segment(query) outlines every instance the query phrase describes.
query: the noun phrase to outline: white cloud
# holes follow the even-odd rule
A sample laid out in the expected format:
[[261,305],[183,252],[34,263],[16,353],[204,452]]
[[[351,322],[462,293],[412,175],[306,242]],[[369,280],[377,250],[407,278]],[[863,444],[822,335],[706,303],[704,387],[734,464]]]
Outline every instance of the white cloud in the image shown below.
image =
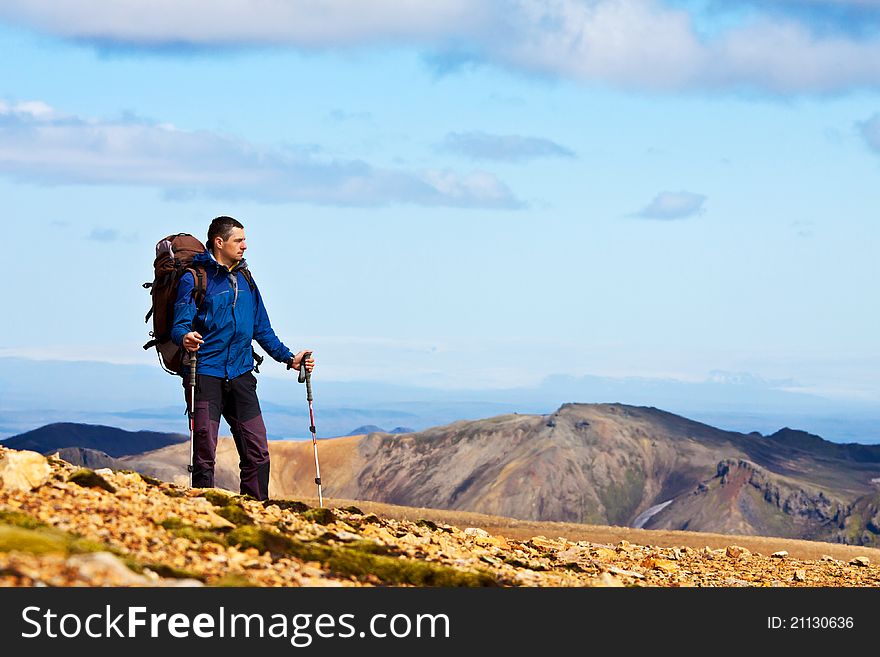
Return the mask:
[[421,40],[441,37],[479,20],[485,8],[465,0],[369,0],[234,0],[62,0],[5,0],[0,7],[0,17],[64,37],[140,45],[177,44],[210,45],[294,45],[304,47],[330,47],[368,43],[385,40]]
[[491,174],[479,171],[465,174],[449,171],[415,171],[382,169],[359,160],[322,159],[308,150],[275,150],[206,131],[184,131],[167,124],[157,124],[130,118],[114,120],[90,120],[59,114],[41,102],[0,105],[0,173],[17,179],[48,184],[129,184],[163,187],[171,198],[200,193],[221,197],[245,197],[267,202],[302,202],[343,205],[377,205],[403,203],[446,206],[513,207],[519,205],[509,189]]
[[441,145],[441,149],[460,154],[475,159],[483,159],[513,161],[521,161],[544,157],[561,157],[570,158],[575,156],[573,151],[548,139],[536,137],[516,135],[495,135],[477,131],[462,133],[449,133]]
[[659,193],[647,206],[633,216],[647,219],[668,220],[683,219],[703,212],[703,206],[706,196],[685,191],[673,192],[665,191]]
[[[752,9],[739,15],[731,10],[719,21],[727,6],[654,0],[418,0],[261,0],[258,7],[250,0],[120,0],[110,3],[93,0],[8,0],[0,5],[0,19],[78,41],[148,48],[179,45],[212,47],[285,46],[306,50],[398,43],[425,49],[439,62],[484,62],[530,72],[638,89],[673,91],[685,89],[741,89],[780,93],[829,93],[880,86],[880,38],[875,30],[864,29],[865,16],[880,23],[880,3],[863,0],[782,0],[766,3],[743,0],[730,4]],[[840,13],[841,8],[858,10],[857,18],[829,22],[815,17],[816,8]]]

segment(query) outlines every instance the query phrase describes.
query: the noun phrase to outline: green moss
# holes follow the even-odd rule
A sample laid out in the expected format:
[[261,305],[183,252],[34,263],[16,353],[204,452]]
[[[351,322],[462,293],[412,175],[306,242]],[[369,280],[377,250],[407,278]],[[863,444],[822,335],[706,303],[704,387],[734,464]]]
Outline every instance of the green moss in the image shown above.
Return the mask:
[[303,502],[294,500],[267,500],[263,502],[264,507],[272,506],[276,506],[283,510],[290,510],[294,512],[299,513],[309,510],[311,507]]
[[185,524],[179,517],[171,516],[157,523],[160,526],[166,529],[171,530],[178,529],[184,526]]
[[35,554],[55,553],[72,554],[78,554],[112,550],[103,544],[50,528],[30,529],[22,527],[7,525],[0,525],[0,552],[20,551]]
[[77,537],[72,537],[68,544],[68,554],[80,554],[106,551],[118,555],[119,551],[97,541],[89,539]]
[[172,488],[163,488],[162,493],[169,497],[178,498],[185,497],[185,493],[181,490]]
[[130,473],[138,474],[144,482],[152,486],[161,486],[164,482],[159,479],[143,473],[136,473],[133,471],[122,471],[126,473],[132,472]]
[[277,554],[289,554],[293,548],[294,541],[286,536],[277,532],[259,528],[251,525],[238,527],[230,532],[226,537],[227,544],[231,546],[237,546],[243,549],[254,548],[261,553],[267,551]]
[[233,496],[215,489],[206,489],[199,495],[206,499],[215,506],[224,507],[228,505],[234,501]]
[[115,493],[116,489],[101,476],[96,473],[92,470],[87,468],[80,468],[74,472],[68,477],[68,481],[75,483],[83,487],[94,488],[101,488],[111,493]]
[[0,527],[0,552],[9,552],[16,551],[34,554],[57,553],[67,553],[67,542],[63,537],[47,532],[28,529],[6,525]]
[[26,529],[37,529],[47,527],[47,525],[30,515],[20,511],[0,509],[0,524],[10,525]]
[[217,532],[209,530],[197,528],[192,526],[184,526],[171,531],[175,536],[195,542],[209,543],[215,543],[226,546],[226,540],[224,536]]
[[420,527],[425,527],[433,531],[437,531],[438,527],[436,523],[426,519],[419,519],[415,524]]
[[334,546],[295,540],[273,531],[254,527],[239,527],[227,536],[229,545],[238,545],[244,549],[252,547],[261,552],[267,551],[277,554],[287,554],[304,561],[315,561],[325,564],[327,568],[335,573],[363,578],[374,576],[387,584],[406,584],[420,586],[457,587],[462,586],[493,586],[498,584],[492,575],[481,571],[464,571],[440,564],[408,558],[394,557],[371,553],[382,548],[368,541],[360,541],[354,545]]
[[360,515],[364,515],[362,510],[355,506],[348,506],[340,509],[341,511],[352,514]]
[[204,576],[189,570],[163,564],[148,564],[143,564],[143,568],[148,568],[161,577],[165,578],[182,579],[195,579],[201,581],[205,580]]
[[227,587],[231,588],[246,587],[252,587],[254,585],[249,579],[242,575],[238,574],[227,574],[216,580],[206,582],[208,586],[217,587]]
[[331,509],[325,507],[321,508],[311,508],[301,514],[304,519],[314,522],[318,524],[325,525],[335,522],[338,519]]
[[239,503],[233,502],[217,510],[217,514],[237,526],[248,525],[254,524],[253,520],[250,516]]

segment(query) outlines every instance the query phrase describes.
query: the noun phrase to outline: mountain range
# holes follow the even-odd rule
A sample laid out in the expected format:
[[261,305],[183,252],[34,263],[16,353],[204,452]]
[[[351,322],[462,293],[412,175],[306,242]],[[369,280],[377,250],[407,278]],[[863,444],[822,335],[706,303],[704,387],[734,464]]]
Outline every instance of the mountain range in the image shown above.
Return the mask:
[[[880,446],[832,443],[807,432],[786,428],[769,435],[726,431],[657,409],[616,404],[567,404],[547,415],[508,414],[480,420],[462,421],[407,434],[376,432],[318,441],[324,497],[476,512],[522,519],[797,538],[876,546],[880,532]],[[270,488],[273,496],[308,497],[315,495],[312,441],[271,441],[272,469]],[[134,470],[176,483],[187,483],[188,443],[181,442],[150,451],[116,458],[109,467]],[[233,490],[238,489],[238,458],[231,438],[223,438],[218,445],[216,485]],[[79,454],[97,464],[101,455],[85,450]]]

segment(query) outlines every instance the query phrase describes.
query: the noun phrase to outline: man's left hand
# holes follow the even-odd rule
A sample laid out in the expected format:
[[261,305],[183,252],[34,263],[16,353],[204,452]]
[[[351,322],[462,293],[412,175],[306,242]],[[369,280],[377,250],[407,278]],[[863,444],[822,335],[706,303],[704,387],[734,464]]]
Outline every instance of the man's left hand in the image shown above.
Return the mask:
[[308,373],[311,375],[315,365],[315,361],[311,350],[306,349],[299,352],[294,356],[293,361],[290,368],[299,371],[302,364],[303,357],[307,354],[310,355],[305,359],[305,363]]

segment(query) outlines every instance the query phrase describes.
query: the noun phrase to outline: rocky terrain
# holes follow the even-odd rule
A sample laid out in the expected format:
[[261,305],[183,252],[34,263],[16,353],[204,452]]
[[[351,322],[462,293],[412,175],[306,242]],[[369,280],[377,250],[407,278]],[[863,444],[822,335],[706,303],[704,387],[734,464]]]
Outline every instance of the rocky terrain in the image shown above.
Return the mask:
[[[800,431],[785,429],[768,436],[725,431],[653,408],[608,404],[566,404],[551,415],[506,415],[475,421],[463,421],[404,435],[381,433],[321,440],[320,453],[325,495],[337,498],[379,501],[398,505],[466,511],[523,519],[811,539],[874,547],[880,539],[880,516],[877,511],[880,475],[880,445],[836,444]],[[311,442],[272,441],[271,493],[284,498],[313,495],[314,460]],[[145,454],[123,457],[117,465],[169,481],[186,483],[187,444],[178,444]],[[218,446],[217,484],[235,490],[238,485],[238,458],[230,438]]]
[[[536,535],[518,538],[492,533],[478,526],[457,527],[439,520],[436,509],[416,521],[382,516],[351,505],[317,509],[297,500],[272,500],[262,503],[218,489],[193,490],[132,472],[82,469],[57,457],[0,448],[0,584],[8,586],[478,586],[698,586],[880,586],[880,550],[828,545],[829,554],[813,559],[797,559],[784,550],[758,552],[732,542],[722,547],[638,544],[622,539],[612,543],[576,537]],[[638,536],[652,536],[645,529]]]

